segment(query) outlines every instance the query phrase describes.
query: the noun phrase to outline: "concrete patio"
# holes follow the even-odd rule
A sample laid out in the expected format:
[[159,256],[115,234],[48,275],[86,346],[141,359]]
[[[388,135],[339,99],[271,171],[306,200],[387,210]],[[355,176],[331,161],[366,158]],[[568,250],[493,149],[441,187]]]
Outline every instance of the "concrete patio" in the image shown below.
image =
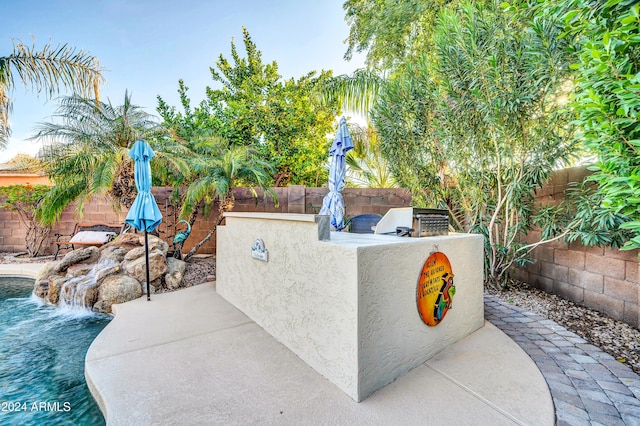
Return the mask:
[[532,360],[513,340],[488,322],[481,329],[450,347],[358,404],[306,364],[238,310],[217,295],[213,282],[170,293],[154,295],[150,303],[143,298],[116,307],[116,317],[94,341],[86,356],[86,377],[90,388],[110,425],[149,424],[363,424],[386,424],[553,425],[555,417],[551,396],[544,378]]

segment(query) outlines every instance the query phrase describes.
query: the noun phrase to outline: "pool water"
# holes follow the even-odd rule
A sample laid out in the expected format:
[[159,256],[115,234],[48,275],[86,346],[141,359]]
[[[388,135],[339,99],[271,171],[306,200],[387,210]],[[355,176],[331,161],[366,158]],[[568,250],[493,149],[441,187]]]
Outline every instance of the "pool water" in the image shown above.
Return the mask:
[[44,305],[31,295],[34,279],[0,277],[0,425],[104,425],[105,421],[97,405],[90,394],[84,378],[84,363],[85,355],[92,341],[109,322],[110,317],[79,309],[62,309]]

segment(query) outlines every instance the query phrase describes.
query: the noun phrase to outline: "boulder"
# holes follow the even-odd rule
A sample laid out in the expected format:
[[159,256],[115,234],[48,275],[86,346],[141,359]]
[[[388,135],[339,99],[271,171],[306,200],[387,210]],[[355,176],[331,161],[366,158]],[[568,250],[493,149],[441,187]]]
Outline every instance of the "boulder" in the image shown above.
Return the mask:
[[80,306],[91,309],[96,301],[97,299],[98,285],[93,276],[79,276],[71,278],[65,277],[66,281],[62,283],[59,299],[67,304],[71,305]]
[[[155,251],[161,251],[165,258],[168,252],[169,245],[164,241],[158,237],[153,235],[148,235],[148,239],[149,249],[150,252]],[[141,245],[144,246],[144,234],[141,238]]]
[[120,264],[113,264],[111,265],[106,265],[102,268],[98,269],[96,273],[95,274],[95,280],[98,285],[105,277],[106,277],[120,272],[121,270]]
[[106,245],[101,248],[100,256],[100,260],[108,259],[114,262],[119,263],[123,261],[127,253],[127,249],[123,247],[114,245]]
[[36,282],[44,280],[47,280],[49,276],[59,271],[60,269],[59,264],[60,266],[61,261],[62,260],[58,261],[54,261],[46,263],[37,275]]
[[172,257],[167,258],[167,263],[168,271],[165,276],[165,281],[167,289],[172,290],[176,289],[180,287],[182,283],[186,269],[186,262]]
[[[150,294],[154,294],[162,290],[163,286],[163,282],[162,278],[159,278],[155,280],[150,282]],[[141,282],[142,294],[145,295],[147,294],[146,289],[146,280],[145,282]]]
[[129,261],[134,260],[143,256],[144,256],[145,252],[145,248],[143,247],[137,247],[132,249],[128,252],[124,258],[125,261]]
[[134,278],[130,276],[122,274],[117,274],[106,277],[98,288],[97,300],[93,306],[93,310],[97,312],[108,314],[112,312],[112,305],[118,303],[124,303],[139,298],[142,294],[142,289],[140,283]]
[[48,278],[48,296],[47,298],[50,304],[56,305],[58,302],[60,297],[60,293],[61,289],[66,282],[70,280],[70,278],[62,276],[57,275],[53,275]]
[[103,246],[105,250],[109,247],[125,247],[127,251],[134,247],[144,245],[144,240],[141,245],[139,235],[132,233],[128,232],[119,235],[119,236],[109,243]]
[[93,262],[97,261],[99,251],[97,247],[91,246],[89,247],[83,248],[71,251],[59,262],[58,267],[56,272],[63,272],[67,270],[69,266],[85,261],[89,262]]
[[72,265],[68,267],[66,273],[67,277],[75,277],[88,274],[93,268],[93,264],[87,264],[82,263],[78,264]]
[[[150,281],[154,281],[166,273],[168,269],[165,256],[159,251],[154,251],[149,253],[149,263]],[[141,283],[146,283],[146,260],[144,256],[130,261],[124,261],[122,264],[122,269],[128,274],[135,278]]]
[[33,294],[40,298],[46,299],[48,295],[49,283],[49,277],[54,274],[59,270],[59,266],[61,261],[53,261],[45,264],[38,274],[35,280]]
[[34,288],[33,293],[36,297],[43,299],[48,300],[49,283],[47,278],[44,280],[38,281],[34,284]]
[[93,307],[97,301],[100,288],[99,284],[86,289],[83,302],[83,306],[89,309],[93,309]]

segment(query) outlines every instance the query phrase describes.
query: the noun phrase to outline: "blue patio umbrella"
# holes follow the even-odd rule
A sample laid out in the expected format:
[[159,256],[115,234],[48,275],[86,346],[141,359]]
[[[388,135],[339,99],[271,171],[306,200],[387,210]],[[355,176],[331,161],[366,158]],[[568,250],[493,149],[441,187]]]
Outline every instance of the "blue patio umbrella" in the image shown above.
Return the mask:
[[341,117],[335,137],[329,152],[332,157],[329,174],[329,192],[324,198],[320,214],[330,214],[331,225],[339,232],[344,228],[344,201],[341,192],[344,188],[345,184],[346,166],[346,155],[348,151],[354,148],[354,146],[346,123],[346,119]]
[[139,231],[144,231],[145,239],[146,276],[147,300],[150,300],[150,286],[148,238],[148,232],[153,231],[162,221],[162,215],[158,207],[155,199],[151,192],[152,182],[150,161],[155,155],[148,143],[142,140],[138,140],[134,144],[128,155],[135,161],[134,170],[135,183],[138,193],[125,219],[125,223],[129,224]]

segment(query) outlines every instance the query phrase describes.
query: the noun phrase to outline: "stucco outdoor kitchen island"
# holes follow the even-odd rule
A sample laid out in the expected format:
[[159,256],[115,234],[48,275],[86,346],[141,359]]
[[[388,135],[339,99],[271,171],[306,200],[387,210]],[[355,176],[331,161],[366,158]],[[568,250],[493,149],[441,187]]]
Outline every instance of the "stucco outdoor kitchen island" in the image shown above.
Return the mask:
[[[329,217],[320,215],[264,213],[232,213],[225,213],[226,223],[217,230],[217,292],[312,367],[356,401],[360,401],[459,340],[483,326],[483,238],[478,235],[450,233],[442,236],[414,238],[329,231]],[[419,311],[418,304],[427,300],[428,309]]]

